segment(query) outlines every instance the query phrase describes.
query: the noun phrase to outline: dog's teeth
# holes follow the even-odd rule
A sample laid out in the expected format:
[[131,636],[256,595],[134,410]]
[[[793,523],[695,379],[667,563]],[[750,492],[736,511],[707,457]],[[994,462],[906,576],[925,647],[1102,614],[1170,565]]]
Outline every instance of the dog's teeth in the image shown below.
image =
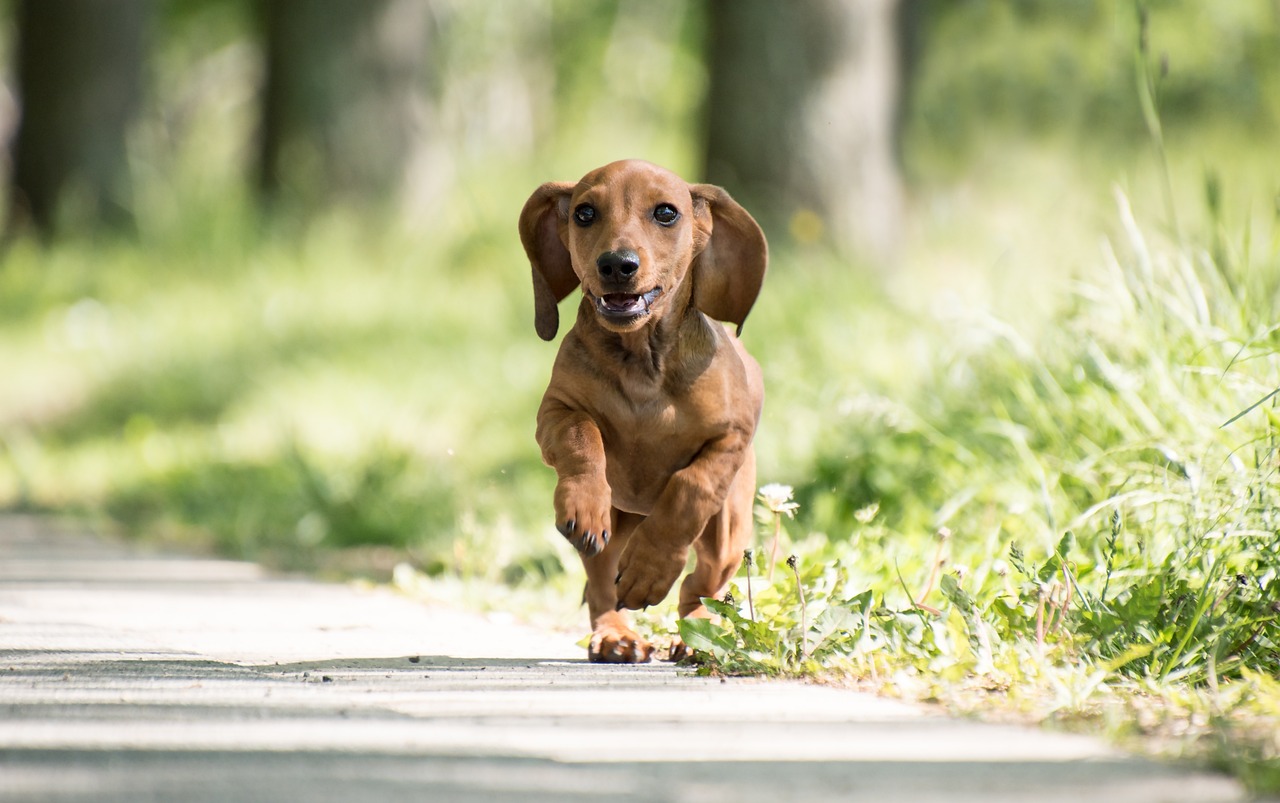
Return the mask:
[[637,315],[649,312],[652,302],[660,293],[660,289],[656,288],[644,294],[618,293],[607,294],[597,298],[597,307],[604,313],[614,315]]

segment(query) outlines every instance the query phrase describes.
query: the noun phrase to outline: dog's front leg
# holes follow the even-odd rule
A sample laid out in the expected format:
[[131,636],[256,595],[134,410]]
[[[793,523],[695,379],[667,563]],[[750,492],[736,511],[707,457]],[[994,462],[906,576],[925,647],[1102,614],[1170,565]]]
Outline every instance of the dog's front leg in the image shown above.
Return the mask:
[[618,608],[638,609],[662,602],[684,569],[690,547],[703,531],[711,517],[723,508],[731,485],[750,448],[751,434],[749,430],[732,429],[724,435],[707,443],[690,464],[672,475],[648,517],[637,528],[622,554],[616,583]]
[[606,479],[604,446],[599,428],[589,415],[553,399],[545,399],[538,413],[536,438],[541,448],[544,461],[557,472],[558,480],[554,495],[555,519],[557,528],[579,552],[588,557],[598,554],[608,544],[611,513],[611,491]]

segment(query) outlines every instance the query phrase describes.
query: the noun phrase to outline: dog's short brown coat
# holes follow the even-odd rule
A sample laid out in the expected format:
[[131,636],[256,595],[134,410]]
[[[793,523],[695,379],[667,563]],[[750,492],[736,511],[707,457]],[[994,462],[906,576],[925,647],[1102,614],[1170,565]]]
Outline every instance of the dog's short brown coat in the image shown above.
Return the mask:
[[558,472],[554,503],[557,527],[580,552],[588,576],[586,595],[593,631],[589,657],[597,661],[649,661],[653,648],[633,631],[623,608],[638,609],[662,601],[684,569],[690,547],[696,552],[696,566],[680,587],[680,616],[707,616],[701,598],[721,596],[751,540],[755,463],[751,445],[764,398],[760,367],[719,320],[742,325],[760,290],[767,264],[767,241],[754,219],[719,186],[687,183],[658,165],[628,159],[598,168],[576,182],[545,183],[532,194],[520,214],[519,234],[532,266],[536,332],[550,341],[558,330],[558,302],[580,286],[583,294],[574,325],[564,337],[538,414],[536,436],[545,461]]

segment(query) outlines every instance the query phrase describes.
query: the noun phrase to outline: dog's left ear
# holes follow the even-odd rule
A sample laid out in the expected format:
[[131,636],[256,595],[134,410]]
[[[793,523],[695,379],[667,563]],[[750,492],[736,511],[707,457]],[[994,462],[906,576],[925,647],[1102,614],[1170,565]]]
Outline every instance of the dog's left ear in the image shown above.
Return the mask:
[[703,313],[717,320],[736,323],[738,334],[759,293],[767,267],[768,257],[767,243],[762,230],[749,213],[718,186],[706,184],[689,185],[694,204],[695,244],[696,253],[691,269],[694,305]]
[[525,251],[531,263],[535,314],[535,330],[542,339],[549,341],[554,338],[558,329],[559,318],[557,304],[578,286],[579,280],[573,269],[570,254],[561,237],[561,229],[567,218],[569,200],[575,185],[569,182],[550,182],[542,185],[534,192],[523,207],[519,220],[519,233]]

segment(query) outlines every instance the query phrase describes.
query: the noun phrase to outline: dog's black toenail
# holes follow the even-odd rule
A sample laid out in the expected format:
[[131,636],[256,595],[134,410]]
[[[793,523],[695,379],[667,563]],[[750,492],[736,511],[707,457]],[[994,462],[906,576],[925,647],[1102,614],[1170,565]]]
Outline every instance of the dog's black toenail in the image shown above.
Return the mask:
[[624,602],[620,601],[615,605],[615,611],[622,611],[626,606]]

